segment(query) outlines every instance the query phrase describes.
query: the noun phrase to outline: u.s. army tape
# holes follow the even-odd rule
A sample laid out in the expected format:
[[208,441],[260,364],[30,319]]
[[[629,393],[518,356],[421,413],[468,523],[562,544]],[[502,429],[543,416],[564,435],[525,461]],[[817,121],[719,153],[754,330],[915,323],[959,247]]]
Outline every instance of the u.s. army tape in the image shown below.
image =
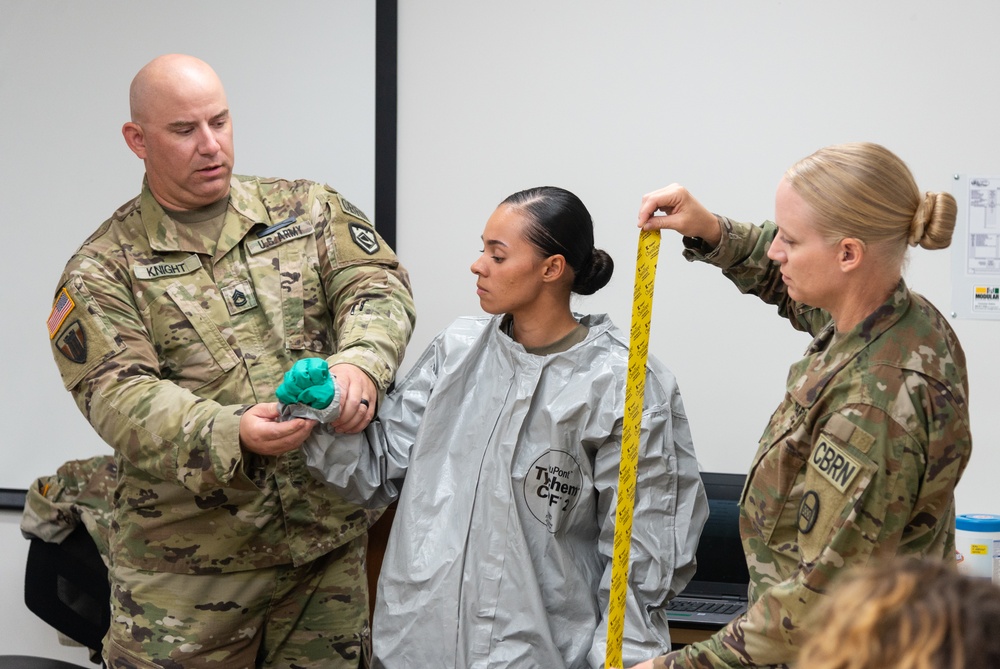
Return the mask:
[[628,368],[623,419],[621,451],[609,605],[607,617],[608,628],[605,667],[621,667],[625,612],[628,587],[628,573],[643,402],[654,284],[660,241],[660,231],[644,231],[640,233],[637,257],[629,347]]

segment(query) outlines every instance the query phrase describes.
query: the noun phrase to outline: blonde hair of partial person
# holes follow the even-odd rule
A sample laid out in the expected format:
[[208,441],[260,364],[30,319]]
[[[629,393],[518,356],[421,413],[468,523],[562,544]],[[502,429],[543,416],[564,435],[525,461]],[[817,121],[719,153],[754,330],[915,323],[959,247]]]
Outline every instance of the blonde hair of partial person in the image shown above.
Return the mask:
[[806,641],[794,666],[800,669],[997,669],[1000,665],[1000,589],[986,579],[959,574],[951,565],[923,560],[897,559],[883,565],[850,571],[832,587],[830,596],[814,611],[808,628],[812,634]]
[[931,250],[946,248],[950,244],[957,217],[957,206],[953,195],[943,192],[920,192],[910,170],[900,158],[881,145],[865,142],[841,144],[825,147],[804,158],[787,170],[785,178],[799,196],[803,198],[815,213],[823,235],[831,244],[846,238],[857,238],[867,248],[893,264],[894,268],[901,268],[908,246],[918,246]]

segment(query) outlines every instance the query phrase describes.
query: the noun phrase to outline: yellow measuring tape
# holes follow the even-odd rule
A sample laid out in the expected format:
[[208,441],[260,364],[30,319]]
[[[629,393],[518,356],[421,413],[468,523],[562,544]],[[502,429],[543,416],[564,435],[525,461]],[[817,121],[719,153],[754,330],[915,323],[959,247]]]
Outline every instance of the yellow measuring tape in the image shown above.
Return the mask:
[[660,242],[660,231],[644,231],[640,233],[636,267],[629,348],[628,369],[623,420],[621,452],[610,595],[607,619],[608,626],[605,667],[622,667],[622,650],[627,593],[629,561],[643,404],[653,293]]

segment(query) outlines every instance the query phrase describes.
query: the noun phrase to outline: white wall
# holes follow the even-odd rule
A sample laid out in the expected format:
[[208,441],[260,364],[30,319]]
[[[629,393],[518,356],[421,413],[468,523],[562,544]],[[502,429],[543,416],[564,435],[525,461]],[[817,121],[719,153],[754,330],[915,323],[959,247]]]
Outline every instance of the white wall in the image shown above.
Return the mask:
[[[1000,143],[996,121],[1000,90],[994,85],[1000,5],[993,1],[845,0],[834,3],[704,1],[699,2],[564,0],[473,3],[456,0],[400,1],[399,72],[399,223],[397,248],[413,279],[420,318],[408,362],[456,315],[480,312],[468,266],[479,252],[481,228],[497,203],[514,190],[541,184],[561,185],[579,194],[596,218],[598,244],[614,255],[619,267],[610,286],[577,304],[580,311],[606,311],[627,330],[636,240],[634,222],[641,194],[673,181],[684,183],[711,209],[739,218],[757,221],[772,216],[774,189],[786,166],[822,145],[867,139],[885,144],[907,160],[924,190],[948,190],[954,173],[1000,173]],[[739,294],[711,268],[682,261],[677,239],[664,237],[654,310],[652,350],[679,376],[702,465],[706,470],[745,471],[768,417],[781,398],[788,366],[800,356],[809,339],[785,326],[769,308]],[[991,478],[1000,465],[1000,363],[998,322],[955,320],[969,360],[975,454],[958,491],[959,512],[1000,512]],[[950,311],[950,253],[916,250],[906,278],[945,312]],[[79,219],[86,229],[135,189],[130,181],[121,197],[106,195],[100,208]],[[29,613],[0,624],[18,638],[38,630]],[[106,77],[115,90],[135,69],[130,62]],[[19,545],[19,535],[0,524],[0,546]],[[72,154],[59,161],[75,173],[88,153]],[[37,399],[46,402],[63,392],[50,383]],[[257,105],[261,111],[274,110],[275,97],[267,95]],[[17,601],[14,585],[4,577],[9,602]],[[46,356],[39,377],[55,375]],[[60,260],[73,244],[58,240]],[[79,67],[86,69],[87,50],[80,50]],[[47,315],[48,303],[28,323]]]
[[[773,216],[773,192],[786,167],[823,145],[869,139],[886,145],[907,160],[922,190],[950,190],[955,172],[1000,175],[1000,88],[995,82],[1000,2],[915,0],[812,2],[706,0],[701,2],[562,0],[542,3],[526,0],[487,4],[447,0],[424,0],[400,5],[398,250],[414,281],[419,319],[411,350],[419,350],[456,315],[480,312],[468,266],[478,255],[483,224],[498,202],[511,192],[534,185],[557,184],[578,193],[595,218],[597,243],[613,255],[618,267],[610,286],[576,306],[581,311],[607,311],[623,330],[628,331],[637,234],[634,224],[642,194],[676,181],[686,185],[709,209],[743,220],[759,221]],[[801,356],[810,339],[775,316],[773,309],[737,292],[713,267],[683,261],[677,234],[664,235],[655,295],[651,350],[678,375],[703,469],[745,473],[771,412],[781,400],[788,367]],[[1000,321],[953,320],[968,357],[975,452],[957,494],[959,512],[1000,512],[994,477],[1000,466]],[[906,279],[947,314],[951,308],[951,252],[914,250]]]

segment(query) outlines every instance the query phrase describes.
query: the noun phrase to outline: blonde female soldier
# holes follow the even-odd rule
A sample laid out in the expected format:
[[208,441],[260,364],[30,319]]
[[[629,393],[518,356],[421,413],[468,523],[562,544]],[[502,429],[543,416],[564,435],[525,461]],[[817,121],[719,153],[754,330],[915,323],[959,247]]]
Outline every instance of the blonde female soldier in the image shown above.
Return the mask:
[[833,577],[846,568],[895,554],[954,561],[955,489],[971,452],[965,355],[947,320],[924,297],[910,291],[901,274],[908,245],[939,249],[949,245],[956,217],[955,199],[945,193],[920,193],[907,166],[895,154],[876,144],[860,143],[823,148],[790,167],[777,187],[774,222],[756,226],[713,215],[678,184],[646,195],[639,213],[640,227],[678,230],[684,237],[687,258],[716,264],[740,290],[775,305],[792,326],[815,336],[803,359],[792,366],[783,398],[760,440],[741,503],[741,532],[751,577],[749,610],[709,639],[639,666],[646,667],[783,667],[794,661],[803,638],[803,615],[821,600]]

